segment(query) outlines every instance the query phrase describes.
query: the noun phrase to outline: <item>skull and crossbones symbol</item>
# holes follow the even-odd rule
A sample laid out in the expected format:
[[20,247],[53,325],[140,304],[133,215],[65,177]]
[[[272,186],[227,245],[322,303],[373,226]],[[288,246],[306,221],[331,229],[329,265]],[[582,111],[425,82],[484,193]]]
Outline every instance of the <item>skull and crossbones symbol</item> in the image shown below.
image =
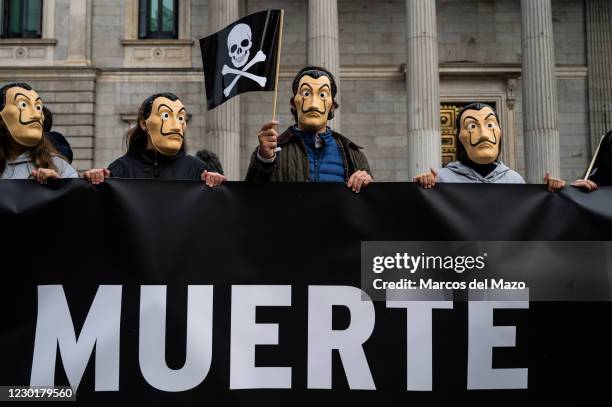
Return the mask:
[[243,69],[235,69],[223,64],[222,75],[234,74],[235,76],[231,83],[223,90],[224,94],[227,98],[230,93],[241,77],[245,77],[258,83],[262,89],[265,85],[267,80],[266,76],[257,76],[247,71],[254,65],[259,62],[265,62],[266,56],[260,49],[249,62],[250,50],[252,46],[252,32],[250,27],[246,24],[240,23],[233,27],[228,36],[227,42],[228,54],[234,67]]

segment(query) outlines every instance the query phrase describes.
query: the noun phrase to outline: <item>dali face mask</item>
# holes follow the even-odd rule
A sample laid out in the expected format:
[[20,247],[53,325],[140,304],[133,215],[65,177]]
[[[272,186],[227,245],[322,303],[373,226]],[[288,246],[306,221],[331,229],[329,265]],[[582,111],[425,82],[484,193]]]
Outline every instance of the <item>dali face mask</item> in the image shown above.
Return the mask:
[[37,92],[19,87],[11,87],[6,91],[5,100],[5,106],[0,115],[13,139],[22,146],[27,147],[34,147],[41,141],[43,134],[43,103]]
[[173,156],[179,152],[183,144],[184,134],[186,127],[186,112],[183,103],[179,100],[173,101],[164,97],[157,97],[153,103],[150,115],[145,121],[146,129],[149,134],[152,143],[155,149],[160,153],[167,156]]
[[327,124],[328,117],[333,105],[330,80],[327,76],[321,76],[316,79],[309,76],[305,76],[300,79],[297,93],[294,97],[294,102],[297,113],[299,127],[309,131],[317,131],[325,127]]
[[461,119],[461,129],[459,134],[459,138],[467,153],[469,159],[478,164],[488,164],[494,162],[499,155],[499,149],[502,133],[497,119],[492,109],[488,107],[478,110],[471,109],[462,113]]

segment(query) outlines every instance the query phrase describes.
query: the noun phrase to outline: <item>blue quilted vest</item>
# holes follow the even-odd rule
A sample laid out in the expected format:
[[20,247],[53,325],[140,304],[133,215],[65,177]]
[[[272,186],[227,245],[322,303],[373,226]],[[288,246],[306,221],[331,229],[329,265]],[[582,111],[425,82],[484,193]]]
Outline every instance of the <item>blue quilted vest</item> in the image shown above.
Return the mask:
[[302,131],[297,126],[293,128],[294,134],[300,137],[305,144],[308,156],[309,164],[309,180],[312,182],[345,182],[345,168],[342,154],[337,142],[333,136],[331,129],[327,128],[326,132],[318,135],[319,139],[317,143],[315,134]]

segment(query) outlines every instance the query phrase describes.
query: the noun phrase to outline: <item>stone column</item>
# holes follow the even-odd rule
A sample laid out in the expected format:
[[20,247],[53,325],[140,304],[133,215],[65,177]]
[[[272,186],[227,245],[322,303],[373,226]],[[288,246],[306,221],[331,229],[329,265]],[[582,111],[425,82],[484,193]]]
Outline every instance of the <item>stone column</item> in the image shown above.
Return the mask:
[[[319,66],[328,69],[334,76],[339,90],[340,86],[340,68],[339,45],[338,13],[337,0],[309,0],[307,40],[307,64]],[[340,114],[340,110],[334,114],[334,118],[329,124],[334,130],[340,132],[341,125]],[[340,103],[341,92],[338,90],[335,100]]]
[[[239,96],[236,96],[206,114],[206,133],[204,147],[218,154],[226,176],[232,181],[237,181],[241,179],[240,174],[240,103]],[[239,0],[209,0],[209,19],[208,30],[211,34],[220,30],[239,18]]]
[[557,93],[555,75],[555,65],[551,0],[521,0],[522,46],[522,67],[523,111],[526,179],[527,183],[542,183],[545,172],[549,172],[553,176],[560,177],[560,160],[559,133],[557,127]]
[[64,63],[65,65],[78,66],[87,66],[91,65],[88,45],[90,37],[89,32],[91,25],[89,22],[91,15],[91,3],[87,0],[74,0],[70,2],[68,45],[68,51],[67,58]]
[[407,17],[406,30],[406,76],[407,98],[408,174],[410,178],[420,173],[439,168],[441,163],[440,104],[436,14],[435,1],[425,0],[406,0]]
[[588,75],[589,115],[591,142],[591,155],[595,152],[602,134],[612,129],[612,32],[610,27],[612,14],[609,0],[589,0],[585,1],[586,9],[587,45]]

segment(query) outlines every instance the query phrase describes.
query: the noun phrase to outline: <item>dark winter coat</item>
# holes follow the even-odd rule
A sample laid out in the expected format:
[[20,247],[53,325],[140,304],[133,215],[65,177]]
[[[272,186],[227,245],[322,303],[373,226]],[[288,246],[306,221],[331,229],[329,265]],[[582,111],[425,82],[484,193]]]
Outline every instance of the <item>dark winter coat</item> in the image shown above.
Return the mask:
[[175,156],[166,156],[159,153],[155,150],[133,150],[114,161],[108,167],[111,173],[111,177],[124,178],[151,178],[164,179],[187,180],[200,180],[201,174],[205,170],[206,166],[203,162],[195,157],[191,156],[185,154],[184,150],[179,151]]
[[[307,182],[310,177],[309,161],[305,144],[299,136],[294,135],[290,126],[286,131],[281,134],[278,139],[278,146],[282,148],[277,153],[273,163],[265,163],[257,158],[257,148],[252,154],[245,181],[250,182]],[[355,172],[361,170],[365,170],[371,175],[369,164],[362,148],[337,132],[332,132],[334,139],[338,142],[344,165],[345,181]]]

